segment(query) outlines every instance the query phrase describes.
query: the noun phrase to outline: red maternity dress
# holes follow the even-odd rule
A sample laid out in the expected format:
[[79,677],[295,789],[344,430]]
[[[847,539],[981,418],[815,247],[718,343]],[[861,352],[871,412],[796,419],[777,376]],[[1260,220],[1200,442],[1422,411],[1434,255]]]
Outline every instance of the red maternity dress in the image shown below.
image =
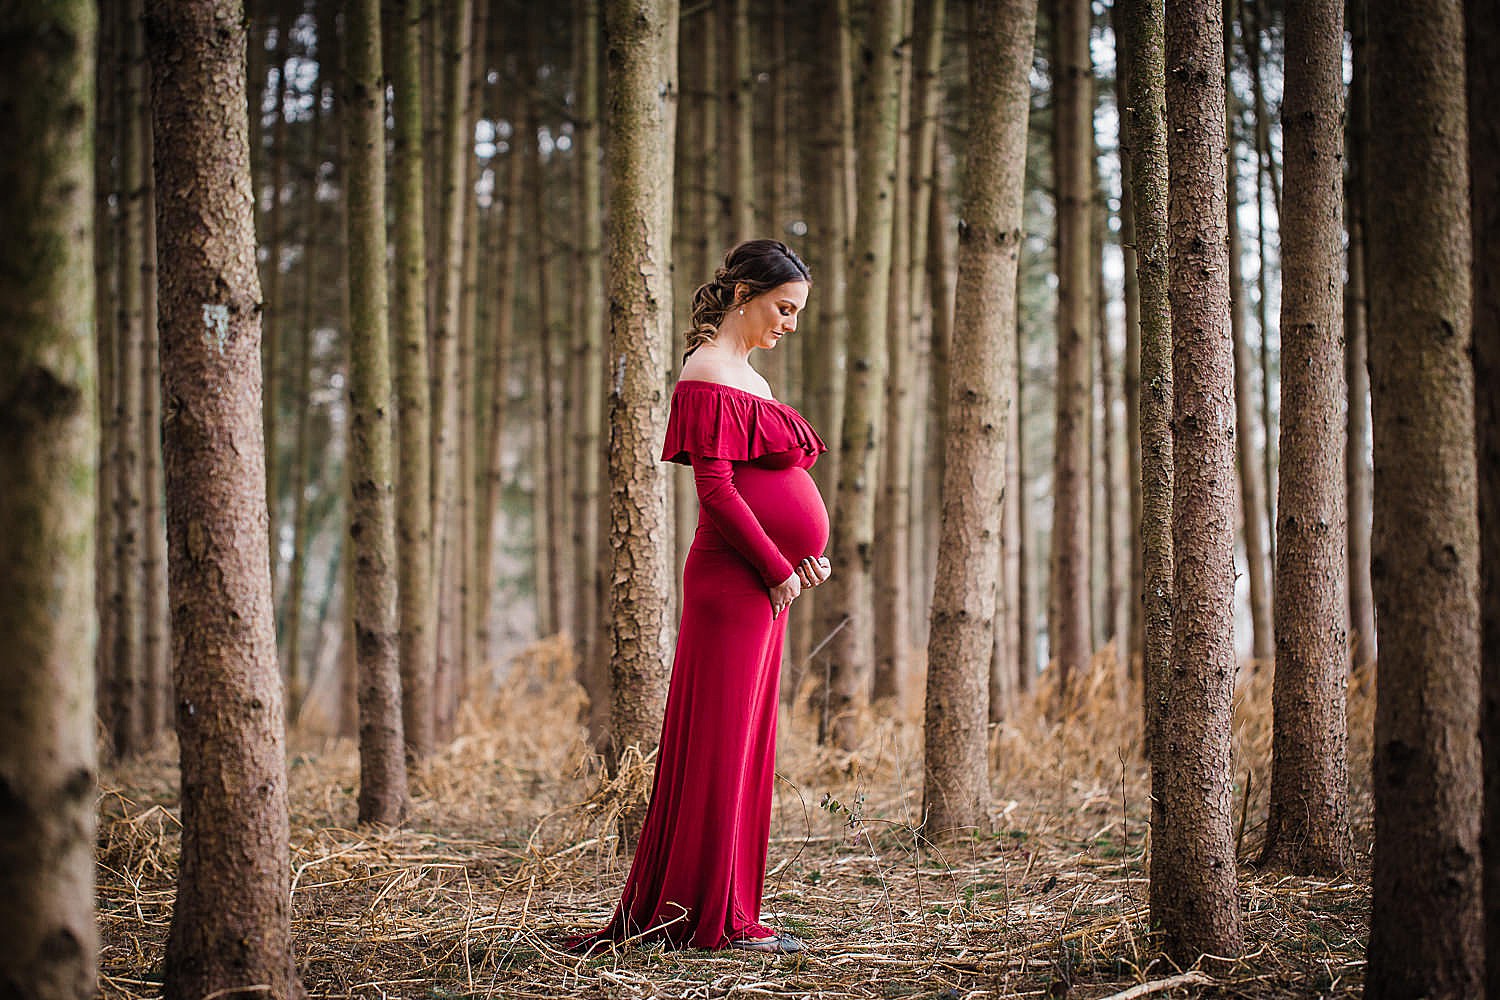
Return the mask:
[[803,557],[823,555],[828,539],[828,514],[808,470],[827,446],[793,407],[734,386],[681,379],[674,390],[662,459],[693,466],[701,516],[684,567],[682,615],[650,803],[622,899],[610,924],[582,942],[641,938],[716,949],[735,938],[770,936],[759,920],[769,832],[780,669],[786,613],[774,619],[768,589],[786,580]]

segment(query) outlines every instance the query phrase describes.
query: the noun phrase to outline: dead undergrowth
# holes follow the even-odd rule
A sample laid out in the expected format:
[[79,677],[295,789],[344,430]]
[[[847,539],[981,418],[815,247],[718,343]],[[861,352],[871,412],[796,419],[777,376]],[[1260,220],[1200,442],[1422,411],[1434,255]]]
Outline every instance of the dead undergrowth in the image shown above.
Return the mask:
[[[512,663],[502,686],[465,712],[457,739],[413,777],[413,812],[402,830],[354,828],[357,755],[346,741],[292,754],[291,765],[294,944],[305,987],[313,997],[818,997],[901,998],[1217,996],[1234,997],[1351,997],[1360,994],[1369,905],[1369,734],[1374,695],[1357,675],[1350,690],[1352,801],[1360,866],[1340,878],[1298,878],[1241,868],[1247,956],[1211,975],[1154,964],[1147,917],[1147,774],[1139,754],[1138,696],[1123,685],[1111,651],[1097,658],[1075,714],[1049,721],[1030,698],[992,737],[992,829],[956,849],[938,850],[914,836],[921,801],[920,722],[914,710],[868,719],[868,740],[852,755],[819,748],[804,714],[783,717],[763,919],[807,939],[810,951],[790,958],[629,947],[585,959],[558,950],[560,936],[590,929],[611,913],[627,868],[613,834],[615,816],[649,791],[650,761],[637,761],[609,782],[589,755],[577,722],[580,700],[563,643],[552,639],[529,648]],[[173,748],[106,775],[100,802],[98,893],[103,996],[123,999],[158,995],[179,841]],[[1264,817],[1270,758],[1270,672],[1245,671],[1236,707],[1236,807],[1242,860],[1254,858]]]

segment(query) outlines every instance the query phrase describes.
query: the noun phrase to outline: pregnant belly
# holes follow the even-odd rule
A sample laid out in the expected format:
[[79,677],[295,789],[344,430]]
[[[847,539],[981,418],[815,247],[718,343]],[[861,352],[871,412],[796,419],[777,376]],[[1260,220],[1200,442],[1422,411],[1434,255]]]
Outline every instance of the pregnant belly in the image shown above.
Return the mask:
[[804,557],[824,555],[829,538],[828,513],[814,481],[805,468],[767,469],[748,464],[735,463],[734,483],[746,503],[784,556],[794,564]]

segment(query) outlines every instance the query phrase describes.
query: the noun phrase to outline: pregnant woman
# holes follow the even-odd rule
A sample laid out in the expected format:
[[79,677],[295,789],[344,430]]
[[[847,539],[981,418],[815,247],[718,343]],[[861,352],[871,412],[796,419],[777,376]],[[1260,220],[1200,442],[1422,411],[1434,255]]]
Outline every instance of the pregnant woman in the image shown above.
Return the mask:
[[684,368],[674,390],[662,459],[692,466],[701,514],[684,570],[682,615],[650,803],[622,899],[608,926],[574,943],[577,947],[636,938],[707,948],[731,947],[776,953],[800,952],[803,943],[759,923],[770,819],[780,667],[787,608],[801,591],[828,579],[828,514],[808,470],[827,446],[797,410],[771,397],[769,385],[748,363],[752,350],[772,348],[795,329],[811,285],[807,267],[780,241],[751,240],[731,248],[713,280],[696,289]]

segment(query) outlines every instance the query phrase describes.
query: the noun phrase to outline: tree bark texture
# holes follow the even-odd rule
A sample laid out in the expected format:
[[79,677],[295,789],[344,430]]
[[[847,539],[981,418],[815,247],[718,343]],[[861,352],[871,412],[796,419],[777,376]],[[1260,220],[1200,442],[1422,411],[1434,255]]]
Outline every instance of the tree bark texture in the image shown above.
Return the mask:
[[1163,0],[1120,0],[1128,93],[1123,117],[1129,142],[1130,183],[1140,315],[1138,408],[1130,414],[1139,426],[1141,507],[1135,544],[1141,549],[1142,689],[1144,716],[1143,741],[1148,757],[1163,704],[1158,694],[1166,684],[1172,646],[1173,562],[1171,523],[1173,476],[1171,329],[1172,317],[1168,283],[1168,189]]
[[996,591],[1000,568],[999,544],[1014,356],[1018,272],[1036,0],[975,0],[969,5],[969,112],[963,220],[960,226],[954,333],[955,364],[951,365],[941,528],[930,629],[924,735],[924,826],[927,836],[942,839],[984,831],[988,824],[988,674],[994,644]]
[[350,353],[349,394],[349,531],[354,569],[353,615],[359,690],[360,821],[395,825],[406,815],[407,795],[397,631],[397,578],[393,476],[385,217],[385,81],[381,66],[379,0],[359,0],[348,9],[345,40],[347,87],[344,134],[348,209]]
[[1346,699],[1348,652],[1345,536],[1344,401],[1341,295],[1343,99],[1343,0],[1313,0],[1288,7],[1286,81],[1284,104],[1284,206],[1289,222],[1282,230],[1282,397],[1276,586],[1273,762],[1264,861],[1296,871],[1330,873],[1344,870],[1353,859],[1348,814]]
[[1500,156],[1500,125],[1490,112],[1500,95],[1500,69],[1494,57],[1500,49],[1500,5],[1493,0],[1477,0],[1466,5],[1469,145],[1473,246],[1473,329],[1480,541],[1481,598],[1482,734],[1485,766],[1483,837],[1485,856],[1484,895],[1487,997],[1500,998],[1500,389],[1500,234],[1500,182],[1493,169]]
[[1054,73],[1055,180],[1057,208],[1056,254],[1058,282],[1056,406],[1048,625],[1049,642],[1062,707],[1070,700],[1073,673],[1089,668],[1092,645],[1090,564],[1089,477],[1092,295],[1091,234],[1092,67],[1088,47],[1090,12],[1088,0],[1059,0],[1055,27],[1058,65]]
[[819,737],[851,750],[858,739],[858,715],[868,705],[874,652],[873,590],[874,518],[886,359],[886,332],[893,225],[893,193],[897,139],[899,69],[896,53],[902,8],[898,0],[873,0],[857,63],[865,68],[859,86],[857,155],[859,184],[848,300],[849,307],[846,404],[840,433],[841,456],[832,546],[834,572],[829,603],[835,616],[850,620],[833,638],[827,651],[832,665],[825,707],[820,719]]
[[145,21],[153,83],[153,129],[155,140],[168,553],[176,716],[180,759],[182,847],[165,963],[165,995],[172,1000],[231,994],[253,987],[277,998],[304,996],[292,959],[289,936],[289,826],[281,678],[275,648],[261,423],[260,300],[247,141],[244,14],[235,0],[151,4]]
[[607,0],[605,7],[608,204],[610,359],[609,446],[610,536],[609,618],[612,623],[610,761],[615,764],[630,746],[648,754],[659,737],[670,655],[667,610],[671,573],[665,478],[657,455],[666,423],[665,377],[672,343],[669,256],[673,150],[677,96],[677,3],[673,0]]
[[422,191],[426,153],[423,144],[420,51],[422,0],[400,0],[392,50],[395,60],[392,68],[395,170],[393,197],[395,254],[394,263],[395,379],[401,476],[397,481],[396,525],[402,725],[406,753],[416,761],[434,750],[433,687],[436,665],[431,475],[431,401],[428,359],[426,251]]
[[1374,827],[1373,896],[1366,988],[1370,1000],[1421,995],[1434,999],[1478,996],[1482,988],[1480,825],[1482,786],[1479,729],[1478,545],[1471,340],[1469,184],[1461,3],[1451,0],[1418,6],[1374,0],[1368,6],[1371,112],[1379,108],[1382,130],[1368,160],[1368,199],[1382,210],[1370,213],[1367,244],[1374,477],[1372,572],[1380,650],[1373,756]]
[[96,423],[94,319],[94,119],[96,8],[89,0],[58,0],[6,6],[0,18],[0,131],[20,154],[0,162],[0,216],[6,220],[6,239],[0,246],[0,467],[6,470],[0,493],[0,573],[8,583],[0,608],[0,722],[6,734],[0,755],[0,993],[23,1000],[74,1000],[95,995],[97,938],[94,910],[96,756],[94,722],[94,558]]
[[1233,958],[1242,945],[1231,801],[1230,717],[1236,665],[1233,637],[1234,561],[1234,476],[1233,347],[1229,327],[1224,71],[1222,12],[1218,0],[1169,0],[1166,6],[1166,111],[1167,115],[1169,282],[1172,314],[1173,540],[1174,570],[1171,661],[1158,692],[1159,720],[1152,735],[1152,785],[1151,920],[1163,933],[1163,950],[1184,967],[1205,954]]

